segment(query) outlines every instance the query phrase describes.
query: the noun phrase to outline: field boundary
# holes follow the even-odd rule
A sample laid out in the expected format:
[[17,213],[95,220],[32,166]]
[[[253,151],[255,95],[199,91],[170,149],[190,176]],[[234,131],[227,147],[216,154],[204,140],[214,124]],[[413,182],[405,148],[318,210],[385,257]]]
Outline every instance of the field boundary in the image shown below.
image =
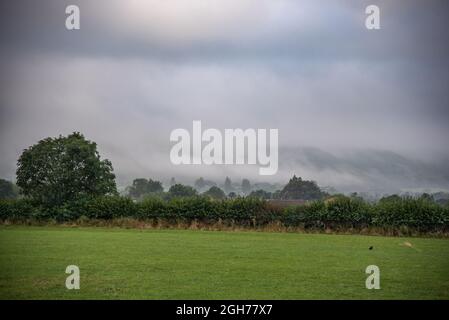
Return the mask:
[[340,226],[323,228],[307,228],[303,226],[285,226],[279,221],[269,223],[265,225],[258,225],[252,226],[239,224],[232,221],[220,221],[213,223],[208,223],[196,220],[188,221],[180,220],[176,221],[165,219],[152,219],[118,218],[105,220],[103,219],[89,219],[83,217],[77,220],[62,222],[52,219],[48,220],[26,219],[17,219],[0,221],[0,226],[14,226],[59,227],[75,228],[80,227],[116,228],[129,229],[166,230],[191,230],[206,231],[247,232],[288,233],[313,234],[344,235],[364,235],[373,236],[406,237],[435,238],[449,239],[449,232],[438,231],[424,232],[409,227],[393,228],[369,226],[367,227],[344,227]]

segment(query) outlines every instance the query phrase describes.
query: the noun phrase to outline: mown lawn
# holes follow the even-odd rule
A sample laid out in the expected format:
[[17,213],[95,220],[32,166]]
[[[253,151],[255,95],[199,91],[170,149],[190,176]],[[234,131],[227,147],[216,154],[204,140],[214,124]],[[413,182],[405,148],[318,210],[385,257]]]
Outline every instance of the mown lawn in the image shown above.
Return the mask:
[[[229,299],[449,299],[449,240],[441,239],[378,237],[370,236],[248,232],[215,232],[172,230],[146,230],[109,228],[30,227],[0,226],[0,299]],[[81,273],[81,290],[67,290],[65,286],[65,267],[72,264],[79,266]],[[379,266],[381,273],[381,290],[367,290],[365,286],[365,267],[372,264]],[[403,243],[408,241],[412,246],[408,246]]]

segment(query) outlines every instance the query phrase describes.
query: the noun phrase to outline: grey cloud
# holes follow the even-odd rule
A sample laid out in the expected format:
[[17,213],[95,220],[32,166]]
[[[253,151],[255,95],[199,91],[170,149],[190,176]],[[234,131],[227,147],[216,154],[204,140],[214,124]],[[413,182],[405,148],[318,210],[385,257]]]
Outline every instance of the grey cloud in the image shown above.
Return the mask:
[[[152,1],[138,2],[116,1],[69,1],[81,8],[81,31],[71,32],[64,29],[64,1],[19,1],[0,3],[0,85],[0,177],[14,178],[15,162],[22,149],[42,138],[77,131],[98,142],[102,155],[112,160],[120,183],[125,184],[137,176],[168,178],[173,175],[187,180],[201,175],[218,179],[223,176],[247,176],[255,180],[265,180],[257,175],[257,169],[249,166],[175,167],[169,161],[169,133],[176,128],[190,128],[193,120],[202,120],[205,127],[223,128],[279,128],[281,151],[280,172],[267,180],[285,182],[294,171],[324,184],[345,188],[398,188],[422,185],[443,187],[449,185],[446,163],[448,158],[449,82],[446,1],[330,1],[325,4],[314,1],[200,1]],[[364,27],[364,8],[373,2],[381,7],[381,31],[369,32]]]
[[242,59],[254,61],[259,59],[288,60],[294,64],[304,60],[328,60],[361,59],[375,61],[416,59],[438,61],[444,61],[448,53],[445,10],[449,7],[446,1],[374,1],[382,10],[382,25],[386,32],[369,32],[364,27],[364,8],[374,2],[365,0],[354,2],[330,1],[325,5],[310,1],[250,1],[246,0],[218,1],[110,1],[71,1],[70,4],[79,4],[82,14],[82,29],[77,32],[67,32],[64,27],[64,9],[67,3],[60,1],[28,1],[20,0],[13,3],[3,2],[1,7],[4,18],[0,21],[2,42],[7,47],[42,52],[60,52],[64,54],[117,56],[126,55],[183,61],[191,59],[201,62],[208,59],[217,60]]

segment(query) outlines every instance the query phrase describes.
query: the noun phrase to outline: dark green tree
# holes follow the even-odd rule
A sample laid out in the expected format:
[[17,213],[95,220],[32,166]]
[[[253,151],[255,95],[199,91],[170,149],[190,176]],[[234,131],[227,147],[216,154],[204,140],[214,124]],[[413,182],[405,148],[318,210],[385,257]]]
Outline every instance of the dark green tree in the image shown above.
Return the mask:
[[187,186],[180,184],[176,184],[172,186],[171,186],[168,192],[171,197],[189,197],[197,195],[197,191],[193,188],[189,186]]
[[163,192],[163,186],[161,182],[156,180],[149,179],[148,182],[148,190],[147,188],[148,193],[156,193]]
[[138,198],[147,193],[148,186],[148,182],[146,179],[142,178],[136,178],[138,179],[134,179],[132,184],[129,189],[129,196],[130,196],[134,198]]
[[294,175],[290,180],[288,184],[284,187],[279,196],[281,199],[308,200],[316,200],[321,199],[327,195],[323,192],[321,190],[314,181],[302,180],[301,177],[297,177]]
[[137,199],[143,197],[143,196],[155,193],[163,192],[163,187],[161,182],[154,180],[151,179],[147,180],[143,178],[139,178],[134,180],[132,185],[129,189],[129,195],[132,197]]
[[66,137],[61,136],[57,138],[47,138],[24,150],[18,161],[17,176],[17,184],[21,189],[22,193],[42,203],[50,205],[59,205],[63,203],[85,197],[100,196],[110,194],[117,194],[115,179],[111,162],[107,159],[101,160],[95,142],[86,140],[82,134],[76,132]]
[[226,197],[226,195],[223,190],[216,186],[212,186],[209,190],[203,193],[203,195],[208,196],[214,199],[225,199]]

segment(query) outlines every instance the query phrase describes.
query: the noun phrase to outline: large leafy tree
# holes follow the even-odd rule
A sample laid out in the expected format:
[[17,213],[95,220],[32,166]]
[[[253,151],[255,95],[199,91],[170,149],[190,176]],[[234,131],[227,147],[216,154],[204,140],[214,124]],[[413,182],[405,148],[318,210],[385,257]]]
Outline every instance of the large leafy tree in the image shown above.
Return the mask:
[[101,160],[95,142],[86,140],[82,134],[76,132],[66,137],[47,138],[24,150],[18,161],[17,176],[17,183],[23,194],[43,203],[51,205],[57,205],[84,197],[98,196],[117,193],[112,164],[108,159]]

